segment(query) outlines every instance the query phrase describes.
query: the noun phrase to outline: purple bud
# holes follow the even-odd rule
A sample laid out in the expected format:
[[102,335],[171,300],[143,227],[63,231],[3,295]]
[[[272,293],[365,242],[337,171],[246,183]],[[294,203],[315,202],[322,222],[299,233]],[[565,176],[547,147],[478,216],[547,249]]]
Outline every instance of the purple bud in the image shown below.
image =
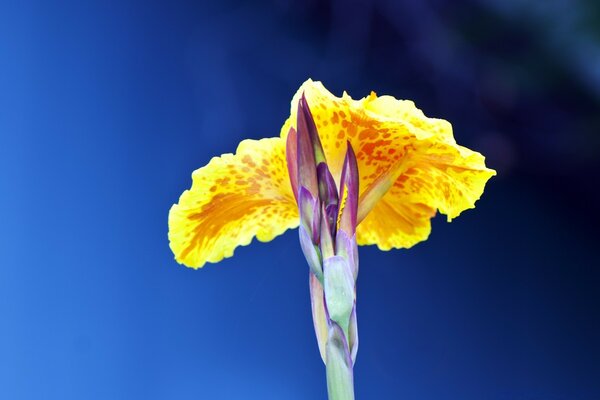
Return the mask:
[[358,168],[356,158],[350,142],[347,142],[347,150],[345,158],[340,182],[340,186],[338,220],[338,229],[346,232],[349,236],[353,236],[356,230],[357,220],[358,201],[359,189],[359,181]]
[[[298,203],[300,218],[300,223],[310,235],[311,237],[315,237],[315,212],[319,213],[318,201],[305,186],[301,186],[299,190],[298,197]],[[315,244],[319,242],[314,241]],[[317,223],[321,223],[318,220]]]
[[320,200],[325,205],[324,211],[328,218],[328,225],[330,226],[332,234],[336,226],[338,207],[338,190],[332,175],[329,170],[328,166],[324,163],[320,163],[317,167],[317,173],[318,179]]
[[298,113],[296,137],[297,139],[297,163],[298,185],[307,188],[310,193],[317,198],[318,195],[318,185],[316,168],[315,155],[311,136],[304,117],[302,117],[303,113],[299,105]]
[[333,204],[337,205],[338,201],[337,187],[335,183],[334,179],[326,163],[323,162],[318,164],[317,169],[317,175],[318,179],[319,191],[320,200],[327,206]]
[[316,162],[316,165],[322,162],[326,162],[326,161],[323,149],[312,114],[308,105],[304,92],[298,104],[297,117],[297,126],[298,134],[308,136],[313,150],[313,157]]
[[336,228],[338,212],[338,204],[332,204],[330,205],[325,207],[325,212],[330,225],[330,229],[332,230],[332,233],[334,233]]

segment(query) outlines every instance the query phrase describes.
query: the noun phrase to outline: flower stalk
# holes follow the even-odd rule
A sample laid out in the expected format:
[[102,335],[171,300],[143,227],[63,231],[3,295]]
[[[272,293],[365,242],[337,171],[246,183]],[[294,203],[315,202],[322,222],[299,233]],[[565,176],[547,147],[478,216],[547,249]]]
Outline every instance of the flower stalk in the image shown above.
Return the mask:
[[358,257],[356,237],[358,202],[358,167],[352,146],[348,143],[342,173],[339,179],[339,188],[329,169],[314,121],[304,95],[298,103],[297,131],[290,130],[287,142],[288,164],[296,164],[289,167],[291,183],[296,193],[300,217],[299,235],[301,247],[310,268],[309,276],[313,321],[321,355],[326,367],[329,400],[354,400],[353,368],[358,346],[356,310],[356,280],[358,272]]
[[309,280],[312,314],[319,350],[326,367],[329,398],[337,400],[353,399],[353,369],[358,347],[356,300],[356,281],[358,273],[358,245],[376,245],[382,250],[409,248],[427,239],[431,230],[430,220],[440,211],[450,221],[474,206],[495,171],[486,167],[483,155],[456,144],[449,121],[428,117],[409,100],[398,100],[391,96],[378,96],[373,92],[361,99],[353,99],[346,93],[337,98],[320,83],[307,79],[293,97],[290,117],[284,122],[279,136],[257,140],[242,140],[234,153],[212,158],[208,164],[194,171],[190,188],[184,191],[169,212],[169,243],[177,261],[191,268],[201,268],[207,263],[216,263],[233,255],[236,247],[248,245],[254,238],[262,242],[270,241],[287,230],[298,227],[301,247],[309,266]]

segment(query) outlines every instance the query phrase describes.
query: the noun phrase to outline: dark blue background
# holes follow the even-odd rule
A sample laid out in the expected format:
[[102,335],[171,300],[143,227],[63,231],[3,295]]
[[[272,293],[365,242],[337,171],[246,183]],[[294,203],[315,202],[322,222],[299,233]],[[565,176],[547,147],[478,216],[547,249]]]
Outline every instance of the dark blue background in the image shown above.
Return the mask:
[[600,260],[598,255],[600,128],[600,6],[595,1],[342,1],[196,2],[3,0],[0,13],[0,399],[326,399],[325,376],[313,332],[307,285],[308,272],[293,230],[269,244],[256,243],[236,251],[235,257],[196,272],[175,264],[167,243],[167,211],[191,182],[190,173],[218,154],[233,151],[241,139],[275,136],[288,114],[291,95],[308,76],[321,81],[338,96],[344,89],[357,99],[372,91],[412,99],[429,115],[451,120],[459,143],[483,152],[499,176],[491,180],[481,201],[450,225],[438,216],[429,240],[408,251],[379,252],[376,248],[361,248],[361,271],[358,285],[360,349],[355,370],[357,399],[591,400],[600,398]]

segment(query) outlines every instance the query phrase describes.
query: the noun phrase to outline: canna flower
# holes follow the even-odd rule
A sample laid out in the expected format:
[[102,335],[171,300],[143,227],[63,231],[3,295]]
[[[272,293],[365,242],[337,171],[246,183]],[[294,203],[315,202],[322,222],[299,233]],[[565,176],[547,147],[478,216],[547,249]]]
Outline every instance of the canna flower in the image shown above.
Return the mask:
[[169,241],[177,261],[189,267],[200,268],[206,263],[215,263],[232,256],[236,247],[248,245],[254,237],[265,243],[300,224],[299,213],[289,176],[286,158],[286,141],[290,128],[295,128],[298,104],[303,92],[311,109],[331,174],[336,180],[340,177],[346,151],[346,142],[350,143],[356,154],[361,192],[359,202],[375,203],[367,216],[362,215],[356,232],[358,245],[376,245],[382,250],[410,247],[428,238],[431,229],[430,220],[437,210],[451,220],[467,209],[472,208],[483,192],[485,183],[496,172],[485,167],[483,155],[456,144],[450,123],[441,119],[428,118],[410,101],[384,96],[378,97],[373,93],[360,100],[353,100],[346,93],[340,99],[327,91],[321,83],[308,80],[300,88],[292,100],[291,115],[284,123],[279,137],[241,141],[235,153],[213,158],[209,163],[192,174],[192,187],[184,192],[169,212]]
[[313,319],[321,356],[327,367],[327,380],[330,399],[353,399],[352,370],[358,346],[355,285],[358,273],[358,245],[376,245],[382,250],[410,247],[428,238],[431,228],[430,220],[439,210],[450,221],[463,211],[472,208],[482,194],[487,181],[496,171],[486,168],[483,155],[456,144],[450,122],[427,117],[410,101],[372,94],[360,100],[354,100],[345,93],[340,99],[327,91],[321,83],[307,80],[293,97],[290,117],[285,121],[279,137],[241,141],[235,153],[213,158],[206,166],[194,171],[192,187],[184,192],[169,212],[169,238],[171,248],[178,262],[196,269],[232,256],[236,247],[250,244],[253,238],[267,242],[289,229],[299,227],[300,244],[309,265],[310,288]]

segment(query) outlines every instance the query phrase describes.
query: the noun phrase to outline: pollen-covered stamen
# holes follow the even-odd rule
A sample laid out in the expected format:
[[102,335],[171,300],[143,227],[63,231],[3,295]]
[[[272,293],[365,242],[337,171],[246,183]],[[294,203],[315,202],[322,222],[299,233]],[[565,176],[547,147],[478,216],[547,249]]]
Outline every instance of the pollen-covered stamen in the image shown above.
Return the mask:
[[348,188],[344,186],[342,186],[342,191],[340,195],[340,200],[338,209],[336,211],[337,215],[336,222],[336,231],[339,231],[340,227],[341,220],[342,214],[346,205],[346,203],[348,196]]

